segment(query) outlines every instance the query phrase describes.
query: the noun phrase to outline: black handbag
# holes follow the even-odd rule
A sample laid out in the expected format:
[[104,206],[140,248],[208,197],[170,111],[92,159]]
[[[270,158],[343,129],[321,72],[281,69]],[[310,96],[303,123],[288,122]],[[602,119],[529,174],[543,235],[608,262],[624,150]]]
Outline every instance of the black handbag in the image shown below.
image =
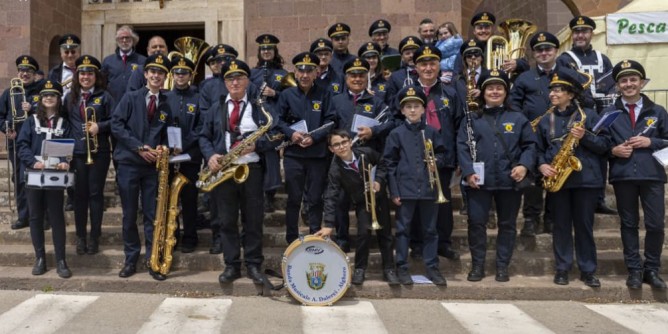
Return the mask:
[[[535,179],[533,174],[529,168],[525,166],[527,168],[527,172],[525,176],[522,180],[518,181],[513,181],[513,189],[522,192],[527,188],[531,187],[535,185]],[[513,168],[519,165],[519,162],[511,157],[506,143],[502,136],[496,127],[491,124],[488,119],[484,119],[489,123],[490,127],[494,129],[495,133],[499,139],[504,149],[504,152],[508,160],[510,161]]]

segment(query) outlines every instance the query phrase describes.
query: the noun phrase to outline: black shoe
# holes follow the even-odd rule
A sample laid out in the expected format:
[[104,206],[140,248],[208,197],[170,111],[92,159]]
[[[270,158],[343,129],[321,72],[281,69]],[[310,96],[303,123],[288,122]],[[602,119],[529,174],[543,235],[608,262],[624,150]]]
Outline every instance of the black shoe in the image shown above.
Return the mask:
[[340,249],[345,253],[347,253],[351,251],[350,245],[348,241],[344,240],[337,240],[337,242],[336,242]]
[[434,285],[443,286],[447,286],[447,282],[445,278],[442,275],[440,271],[436,268],[427,268],[426,273],[426,277],[430,280],[431,280]]
[[213,241],[211,248],[209,249],[209,253],[212,254],[221,254],[223,251],[222,240],[219,238],[215,238]]
[[467,206],[465,205],[464,204],[460,210],[459,209],[459,214],[462,215],[468,215]]
[[136,265],[132,264],[125,264],[121,271],[119,273],[119,277],[126,278],[131,276],[135,274],[136,272]]
[[87,250],[87,254],[89,255],[93,255],[98,253],[99,251],[99,241],[96,239],[91,239],[89,244],[88,245]]
[[84,238],[77,238],[76,249],[76,251],[77,255],[81,255],[86,254],[87,250],[87,244],[85,236]]
[[74,209],[74,207],[72,203],[67,203],[65,207],[65,211],[73,211]]
[[153,270],[151,269],[148,270],[148,271],[152,278],[158,281],[162,281],[166,280],[167,277],[161,273]]
[[195,251],[196,247],[196,245],[185,245],[185,244],[181,246],[181,253],[193,253]]
[[548,219],[544,219],[543,233],[548,234],[552,234],[553,229],[553,225],[552,221]]
[[474,282],[481,281],[485,276],[484,267],[481,265],[473,265],[472,269],[471,270],[468,274],[467,276],[467,280],[470,281]]
[[271,213],[275,212],[274,200],[272,200],[266,199],[264,205],[264,212],[267,213]]
[[533,237],[536,235],[535,228],[535,221],[531,220],[524,220],[524,225],[520,233],[521,236],[529,237]]
[[263,276],[258,265],[250,265],[248,266],[247,267],[247,277],[251,279],[252,279],[253,283],[259,285],[263,284]]
[[398,285],[400,284],[399,278],[398,278],[396,273],[395,270],[391,269],[385,269],[383,273],[383,277],[386,282],[391,286]]
[[590,287],[600,287],[601,285],[600,281],[595,275],[593,272],[582,272],[580,276],[580,278],[584,283],[586,285]]
[[410,257],[416,261],[419,261],[423,259],[423,252],[421,248],[413,248],[410,253]]
[[36,260],[32,270],[32,275],[42,275],[47,271],[45,258],[43,257],[38,257]]
[[352,281],[351,283],[355,285],[362,285],[365,279],[365,270],[360,268],[356,268],[352,276]]
[[11,225],[11,229],[14,230],[20,229],[24,228],[29,227],[29,223],[28,222],[20,221],[22,220],[17,220],[16,222]]
[[509,280],[508,268],[506,267],[497,267],[496,272],[495,280],[498,282],[508,282]]
[[643,282],[648,284],[654,289],[666,290],[666,285],[665,283],[660,277],[657,272],[653,271],[645,271],[644,275],[643,276]]
[[219,282],[222,283],[230,283],[237,279],[241,277],[241,273],[239,269],[233,266],[226,266],[224,271],[223,272],[219,277]]
[[617,210],[613,209],[609,207],[604,203],[602,203],[598,205],[594,213],[611,215],[615,215],[618,213]]
[[458,252],[448,248],[449,249],[439,249],[438,251],[438,255],[446,258],[450,260],[455,260],[455,261],[460,259],[460,255]]
[[627,287],[631,289],[641,289],[642,287],[643,277],[643,273],[640,271],[630,271],[628,275],[626,282]]
[[568,271],[559,270],[555,273],[554,277],[553,282],[558,285],[568,285],[569,283]]
[[398,279],[401,285],[412,285],[413,283],[413,279],[412,281],[411,275],[407,268],[399,268],[397,272]]
[[64,260],[61,260],[57,261],[57,266],[56,270],[59,277],[64,278],[70,278],[72,275],[72,273],[68,267],[66,261]]

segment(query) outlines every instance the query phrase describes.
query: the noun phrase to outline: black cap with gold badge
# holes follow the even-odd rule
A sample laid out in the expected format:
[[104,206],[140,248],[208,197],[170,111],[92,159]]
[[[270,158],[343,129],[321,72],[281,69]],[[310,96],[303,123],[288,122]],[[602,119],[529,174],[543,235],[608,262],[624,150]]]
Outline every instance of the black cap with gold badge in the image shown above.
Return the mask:
[[425,105],[427,99],[426,96],[421,88],[417,88],[416,86],[411,85],[406,87],[399,91],[398,96],[399,104],[402,105],[406,102],[411,101],[417,101],[424,105]]
[[380,56],[381,52],[381,47],[377,43],[371,42],[367,42],[360,47],[358,51],[358,56],[363,58],[369,56]]
[[406,50],[409,49],[418,49],[424,43],[418,37],[414,36],[407,36],[400,41],[399,46],[399,52],[402,53]]
[[481,12],[474,15],[471,20],[471,26],[474,26],[479,24],[486,25],[493,25],[496,23],[496,19],[494,15],[492,13],[486,12]]
[[543,31],[544,32],[539,32],[530,39],[530,45],[532,49],[541,49],[549,47],[559,48],[560,43],[557,37],[551,33]]
[[51,94],[55,94],[59,96],[62,96],[63,90],[61,84],[55,81],[47,80],[43,83],[43,84],[40,89],[40,95]]
[[144,72],[151,68],[159,69],[167,73],[170,71],[171,65],[169,59],[165,56],[161,54],[153,54],[146,59],[144,66]]
[[343,23],[335,23],[335,24],[331,26],[328,30],[328,36],[331,38],[342,35],[350,35],[351,31],[350,27],[347,24]]
[[305,69],[310,68],[314,69],[318,66],[320,62],[318,57],[314,54],[309,52],[303,52],[293,57],[292,62],[294,66],[298,69]]
[[612,71],[612,75],[615,81],[618,81],[622,76],[634,74],[639,75],[642,80],[646,80],[646,73],[644,68],[639,62],[632,60],[623,60],[614,66]]
[[235,59],[225,64],[221,70],[221,73],[223,76],[225,78],[243,75],[246,76],[250,76],[251,71],[249,66],[244,62],[240,60]]
[[311,53],[315,53],[323,50],[332,52],[331,51],[333,50],[333,46],[331,41],[323,38],[319,38],[313,42],[312,43],[309,50]]
[[484,42],[479,42],[474,39],[471,39],[465,42],[464,42],[460,48],[460,53],[463,57],[470,53],[478,54],[482,56],[484,46]]
[[76,59],[75,64],[77,71],[82,72],[93,72],[101,69],[101,64],[98,59],[90,55],[83,55]]
[[272,48],[279,44],[280,40],[275,36],[271,34],[262,34],[257,37],[255,41],[259,44],[260,49],[267,48]]
[[569,72],[562,69],[558,69],[552,76],[549,86],[549,88],[556,86],[563,86],[568,90],[572,92],[578,93],[583,90],[583,85],[577,77],[572,74],[577,74],[577,72]]
[[380,19],[375,21],[370,25],[368,33],[369,37],[371,37],[374,33],[383,32],[388,32],[388,34],[391,30],[391,25],[388,20]]
[[236,49],[230,45],[224,44],[219,44],[210,48],[208,57],[207,58],[207,64],[212,60],[225,58],[227,57],[231,59],[238,57],[238,53]]
[[62,49],[71,49],[78,48],[81,42],[78,36],[77,36],[73,34],[64,34],[59,40],[59,44]]
[[171,71],[176,74],[185,74],[192,73],[194,70],[195,66],[194,62],[187,58],[179,56],[175,56],[171,61],[172,65]]
[[570,21],[569,26],[571,30],[586,29],[596,30],[596,24],[594,20],[589,17],[585,16],[577,16]]
[[361,58],[357,57],[355,58],[350,60],[345,63],[343,69],[345,74],[363,74],[368,72],[370,68],[370,64],[365,60]]
[[494,69],[490,71],[483,71],[478,81],[478,86],[480,90],[484,90],[487,85],[494,83],[499,83],[505,86],[507,91],[509,87],[509,79],[507,75],[504,71]]
[[441,53],[439,49],[429,44],[427,44],[420,47],[413,55],[413,60],[416,64],[423,61],[434,60],[440,61],[441,57]]
[[21,70],[22,69],[28,69],[34,71],[35,71],[39,70],[39,66],[37,61],[36,60],[36,59],[28,55],[21,55],[16,59],[16,63],[17,69]]

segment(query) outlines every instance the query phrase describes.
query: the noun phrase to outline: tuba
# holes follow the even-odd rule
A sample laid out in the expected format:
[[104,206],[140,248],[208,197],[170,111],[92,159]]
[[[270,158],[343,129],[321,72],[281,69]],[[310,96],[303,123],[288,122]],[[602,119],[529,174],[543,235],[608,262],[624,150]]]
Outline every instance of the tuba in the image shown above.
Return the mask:
[[[174,46],[177,51],[170,52],[167,57],[171,62],[174,56],[180,56],[191,60],[195,65],[192,75],[191,80],[195,78],[199,64],[209,46],[206,42],[198,38],[187,36],[178,38],[174,42]],[[163,88],[171,90],[173,86],[173,78],[171,72],[168,75]]]
[[431,139],[426,139],[424,130],[422,130],[422,134],[424,145],[424,151],[425,158],[424,160],[427,166],[427,170],[429,174],[429,181],[432,191],[435,187],[437,191],[437,198],[436,203],[440,204],[443,203],[447,203],[448,201],[443,194],[437,167],[436,164],[436,159]]
[[231,178],[238,184],[245,182],[249,173],[249,167],[244,164],[238,165],[234,163],[241,155],[244,150],[253,144],[267,132],[271,128],[273,120],[270,113],[264,108],[261,97],[257,102],[262,112],[266,118],[266,124],[262,126],[246,138],[221,158],[218,162],[222,165],[221,169],[215,172],[206,167],[199,173],[199,178],[196,183],[196,187],[205,192],[209,192],[217,186]]
[[491,70],[495,69],[502,70],[502,65],[504,61],[518,59],[524,57],[525,53],[525,45],[531,36],[536,32],[537,28],[534,24],[529,21],[521,19],[507,19],[498,27],[505,37],[501,36],[491,36],[487,42],[485,59],[487,69]]

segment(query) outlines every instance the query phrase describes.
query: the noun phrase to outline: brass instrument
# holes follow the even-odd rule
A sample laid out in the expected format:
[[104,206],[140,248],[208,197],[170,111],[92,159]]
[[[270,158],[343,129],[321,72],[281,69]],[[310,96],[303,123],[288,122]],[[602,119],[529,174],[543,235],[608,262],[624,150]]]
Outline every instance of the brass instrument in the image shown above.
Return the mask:
[[12,125],[11,129],[13,132],[14,128],[13,125],[17,122],[21,122],[27,120],[27,113],[23,111],[23,115],[19,115],[18,111],[16,107],[16,98],[20,96],[20,98],[23,103],[27,102],[26,99],[25,89],[22,80],[19,78],[13,78],[10,82],[10,86],[9,90],[11,110],[12,114]]
[[521,19],[509,19],[500,24],[499,29],[506,36],[493,36],[489,38],[487,42],[485,59],[487,69],[491,71],[492,69],[502,70],[503,61],[514,60],[524,57],[525,53],[525,45],[531,36],[536,32],[537,28],[534,24],[529,21]]
[[[537,127],[541,119],[546,115],[550,113],[554,110],[555,106],[551,106],[543,115],[539,116],[530,122],[530,123],[534,133],[535,131],[536,133]],[[583,85],[582,83],[583,91],[585,91],[589,88],[593,81],[593,76],[590,74],[586,72],[577,70],[577,72],[583,75],[587,78],[587,80]]]
[[422,136],[424,145],[425,155],[424,161],[427,166],[427,170],[429,174],[429,181],[432,191],[435,187],[437,191],[437,198],[436,203],[447,203],[448,201],[443,194],[439,176],[438,169],[436,165],[436,159],[431,139],[426,139],[424,130],[422,130]]
[[379,223],[377,218],[376,209],[376,202],[375,193],[373,187],[373,183],[372,166],[370,162],[367,166],[364,159],[365,157],[363,153],[360,158],[360,162],[362,166],[362,174],[364,185],[364,191],[365,197],[366,209],[371,215],[371,230],[378,230],[383,228]]
[[[84,110],[85,117],[84,124],[82,124],[86,142],[87,154],[86,164],[89,165],[93,164],[92,153],[97,153],[99,145],[98,140],[98,136],[96,135],[91,136],[89,131],[90,127],[90,123],[96,123],[96,113],[95,108],[91,107],[86,107]],[[92,142],[92,149],[91,146],[91,140]]]
[[[582,165],[580,161],[574,154],[575,149],[579,143],[579,140],[577,139],[569,132],[564,140],[560,149],[550,165],[558,172],[555,176],[549,177],[543,177],[543,186],[546,191],[551,192],[555,192],[559,191],[569,176],[574,171],[582,171]],[[586,120],[586,115],[577,100],[573,100],[576,105],[581,118],[580,121],[573,123],[573,127],[583,127]]]
[[[197,73],[197,69],[201,60],[204,56],[205,52],[209,47],[208,43],[198,38],[187,36],[178,38],[174,42],[174,46],[177,51],[168,52],[167,58],[172,61],[173,57],[178,56],[186,58],[192,61],[196,65],[192,73],[191,80],[194,80]],[[170,71],[167,76],[163,88],[171,90],[173,86],[173,77]]]
[[283,89],[291,87],[295,87],[298,85],[296,81],[295,74],[294,72],[290,72],[282,78],[280,82],[280,86],[282,90]]
[[[6,159],[7,163],[7,191],[8,205],[12,214],[16,211],[13,205],[12,198],[12,175],[11,162],[9,158],[9,156],[8,155]],[[5,138],[7,153],[9,153],[9,137],[5,134]],[[7,129],[9,126],[9,122],[7,119],[5,122],[5,128]]]
[[245,182],[249,173],[249,167],[245,164],[238,165],[234,163],[248,147],[252,145],[260,138],[271,128],[273,119],[269,112],[265,110],[262,99],[258,99],[258,104],[262,112],[266,118],[266,124],[262,126],[242,141],[217,161],[223,166],[217,171],[212,171],[206,166],[199,174],[199,178],[196,183],[196,187],[205,192],[209,192],[217,186],[231,178],[238,184]]
[[472,90],[476,89],[475,78],[476,73],[475,69],[470,69],[468,72],[466,79],[467,97],[467,103],[468,109],[472,111],[476,111],[479,110],[479,105],[475,98],[470,94]]
[[530,122],[531,127],[534,133],[537,131],[538,125],[542,118],[549,114],[553,112],[556,107],[556,106],[553,105],[543,114],[537,117]]
[[[22,80],[19,78],[12,78],[10,81],[9,93],[12,117],[11,122],[6,119],[5,126],[6,137],[5,135],[7,152],[9,153],[10,140],[7,135],[10,131],[14,132],[16,127],[16,123],[25,121],[28,116],[28,112],[23,112],[21,116],[16,106],[16,99],[19,98],[22,103],[27,103],[25,89]],[[15,188],[18,183],[18,173],[14,170],[10,175],[11,167],[11,163],[9,157],[7,157],[8,185],[8,201],[9,207],[12,213],[16,211],[16,205],[12,205],[11,182],[12,174]],[[17,148],[14,144],[13,157],[13,161],[17,163]],[[17,139],[13,139],[15,145]]]
[[176,171],[170,186],[168,185],[169,171],[169,150],[166,146],[162,146],[159,157],[156,163],[156,167],[159,171],[158,193],[156,207],[156,212],[150,261],[151,270],[166,275],[169,273],[173,258],[172,254],[174,246],[176,243],[175,232],[178,226],[176,220],[179,214],[178,202],[181,189],[189,182],[187,178],[177,171]]

